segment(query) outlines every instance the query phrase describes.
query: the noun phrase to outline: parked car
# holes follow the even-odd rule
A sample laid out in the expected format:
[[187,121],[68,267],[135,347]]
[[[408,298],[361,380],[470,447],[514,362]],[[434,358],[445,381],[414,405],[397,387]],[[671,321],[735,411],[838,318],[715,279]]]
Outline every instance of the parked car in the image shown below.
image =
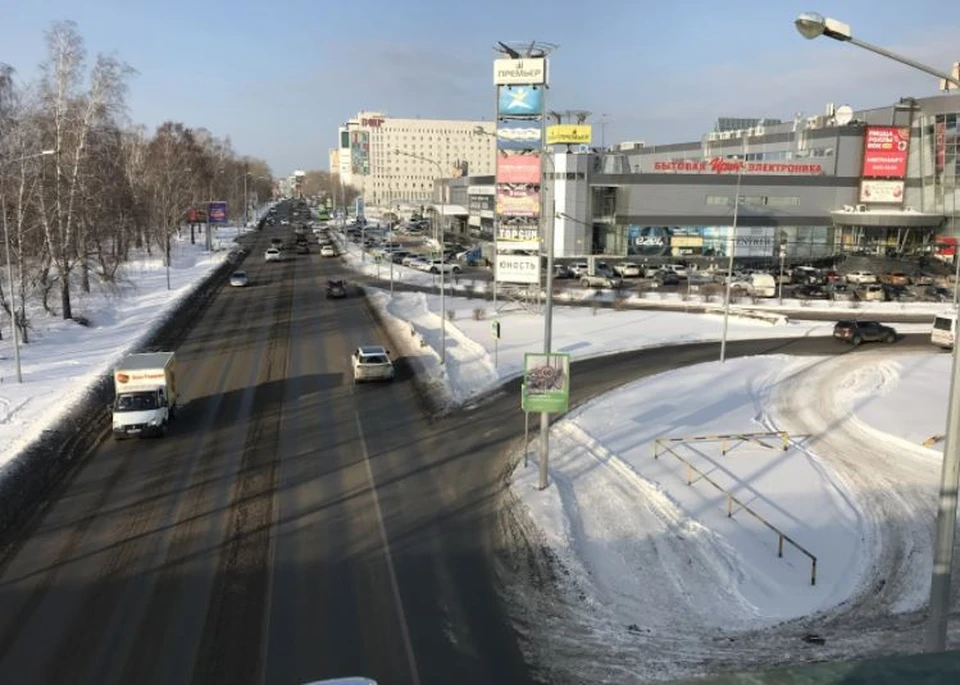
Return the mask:
[[583,274],[579,276],[581,286],[585,288],[619,289],[622,285],[622,279],[618,276],[609,268],[598,266],[593,274]]
[[679,276],[675,272],[667,270],[660,270],[655,274],[654,279],[659,286],[672,285],[679,285],[681,281]]
[[556,264],[554,267],[554,279],[570,279],[575,277],[574,273],[567,265],[561,264]]
[[381,346],[361,346],[354,351],[351,357],[351,361],[355,383],[373,380],[383,380],[390,381],[394,379],[395,375],[394,367],[389,355],[389,351]]
[[848,283],[857,284],[874,284],[878,282],[877,276],[871,272],[867,271],[853,271],[846,274],[846,279]]
[[806,285],[802,285],[795,290],[795,296],[801,299],[828,299],[828,294],[822,285],[814,284],[808,284]]
[[937,302],[943,302],[952,301],[952,292],[946,288],[937,286],[930,285],[923,290],[923,295],[927,300]]
[[874,321],[840,321],[835,326],[833,333],[833,338],[857,345],[866,342],[881,342],[892,343],[898,340],[896,329]]
[[613,272],[623,278],[634,278],[640,276],[640,270],[638,266],[631,262],[621,262],[613,265]]
[[434,274],[438,274],[442,272],[445,274],[459,274],[463,271],[459,264],[453,263],[438,259],[434,259],[429,261],[427,266],[424,270]]
[[575,262],[569,265],[569,268],[574,275],[575,278],[578,278],[588,272],[589,266],[587,262],[583,261],[579,262]]
[[889,272],[880,276],[879,279],[880,283],[895,286],[906,286],[911,284],[911,280],[909,276],[902,272]]
[[854,289],[851,285],[844,283],[835,282],[827,284],[827,291],[831,300],[838,301],[851,301],[856,300],[857,297]]
[[864,301],[884,301],[886,296],[883,286],[875,283],[871,283],[869,284],[862,285],[856,290],[858,298]]
[[248,285],[249,281],[247,275],[244,271],[235,271],[231,276],[229,281],[231,286],[236,287],[243,287]]

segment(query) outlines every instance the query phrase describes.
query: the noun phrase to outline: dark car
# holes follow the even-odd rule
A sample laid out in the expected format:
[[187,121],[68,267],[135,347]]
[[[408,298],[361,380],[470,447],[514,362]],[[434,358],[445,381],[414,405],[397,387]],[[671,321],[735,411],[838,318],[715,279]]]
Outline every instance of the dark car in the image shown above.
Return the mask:
[[554,267],[554,279],[571,279],[575,277],[575,273],[573,271],[569,266],[562,264],[555,264]]
[[338,299],[345,298],[347,295],[345,282],[342,280],[329,280],[327,285],[326,294],[327,298],[334,299]]
[[893,343],[899,339],[895,329],[874,321],[840,321],[835,326],[833,333],[833,338],[857,345],[866,342],[880,342]]
[[295,248],[296,254],[309,254],[310,252],[308,243],[304,242],[297,241]]
[[937,286],[927,286],[923,292],[926,300],[937,302],[946,302],[952,300],[952,292],[946,288]]
[[671,285],[680,285],[681,281],[680,277],[674,271],[662,270],[655,275],[655,280],[660,286]]
[[829,293],[820,285],[814,285],[803,285],[794,290],[796,297],[803,299],[828,299]]

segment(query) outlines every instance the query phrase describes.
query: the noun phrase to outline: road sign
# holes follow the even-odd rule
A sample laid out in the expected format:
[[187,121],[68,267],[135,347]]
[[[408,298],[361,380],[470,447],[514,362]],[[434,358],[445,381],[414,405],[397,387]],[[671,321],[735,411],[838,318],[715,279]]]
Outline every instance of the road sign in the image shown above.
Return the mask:
[[524,359],[524,371],[521,398],[522,411],[529,412],[562,413],[567,411],[569,407],[570,377],[570,355],[561,353],[526,353]]
[[379,265],[380,264],[382,263],[382,257],[381,255],[377,255],[373,258],[375,259],[375,263]]
[[501,336],[501,332],[500,323],[497,319],[491,322],[491,331],[493,338],[499,340]]

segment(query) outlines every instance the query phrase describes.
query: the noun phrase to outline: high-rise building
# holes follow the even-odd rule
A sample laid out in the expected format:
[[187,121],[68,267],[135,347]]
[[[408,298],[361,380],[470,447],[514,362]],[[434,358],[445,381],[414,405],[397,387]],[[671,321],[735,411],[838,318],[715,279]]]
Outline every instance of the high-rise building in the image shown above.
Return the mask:
[[361,192],[368,205],[387,205],[393,203],[430,201],[433,194],[436,179],[470,175],[494,174],[496,158],[495,121],[481,121],[393,118],[379,112],[362,111],[339,129],[341,179]]

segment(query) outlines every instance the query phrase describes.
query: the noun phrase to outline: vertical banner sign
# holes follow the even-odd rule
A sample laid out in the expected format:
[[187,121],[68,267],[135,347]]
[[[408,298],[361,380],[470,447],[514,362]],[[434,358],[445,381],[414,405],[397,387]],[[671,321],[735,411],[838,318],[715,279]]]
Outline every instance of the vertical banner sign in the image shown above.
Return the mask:
[[209,223],[218,224],[227,224],[227,203],[224,201],[212,201],[208,203],[208,219]]
[[570,390],[570,355],[562,353],[525,353],[521,401],[523,411],[528,412],[563,413],[568,411]]
[[539,257],[514,254],[519,251],[539,250],[541,246],[540,223],[540,194],[542,175],[541,151],[544,137],[544,118],[548,63],[546,58],[496,59],[494,66],[494,84],[497,89],[497,124],[496,137],[497,159],[495,178],[496,253],[494,275],[498,283],[539,283]]
[[364,202],[362,197],[358,196],[355,201],[355,214],[357,218],[362,218],[364,215]]

